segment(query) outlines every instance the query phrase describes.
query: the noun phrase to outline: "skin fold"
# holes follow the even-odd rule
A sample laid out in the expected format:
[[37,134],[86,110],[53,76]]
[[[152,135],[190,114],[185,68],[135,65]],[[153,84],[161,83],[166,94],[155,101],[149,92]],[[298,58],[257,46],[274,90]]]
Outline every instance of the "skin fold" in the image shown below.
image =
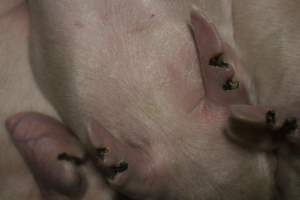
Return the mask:
[[[16,96],[5,95],[3,102],[16,102],[22,97],[24,106],[13,103],[1,117],[1,121],[20,111],[37,111],[50,115],[56,120],[35,112],[25,113],[13,117],[7,120],[7,130],[26,163],[19,162],[22,176],[15,175],[31,189],[32,193],[28,199],[89,199],[222,199],[269,199],[275,194],[274,188],[283,186],[274,184],[276,178],[278,183],[292,183],[280,193],[287,199],[297,199],[296,185],[297,163],[295,153],[289,151],[289,144],[281,150],[279,173],[275,176],[277,163],[268,148],[256,150],[235,140],[229,140],[223,133],[232,113],[230,105],[255,103],[255,95],[249,78],[245,72],[253,62],[247,55],[245,38],[246,34],[241,34],[243,29],[238,29],[235,36],[243,50],[238,49],[234,44],[233,30],[223,28],[232,26],[230,15],[221,15],[232,12],[225,5],[231,2],[205,1],[151,1],[151,3],[131,0],[125,4],[120,1],[88,1],[84,6],[78,1],[38,1],[30,0],[28,9],[25,4],[17,9],[14,16],[2,21],[2,27],[9,27],[14,34],[3,35],[4,40],[12,43],[23,44],[19,54],[13,54],[20,63],[4,64],[16,67],[14,71],[1,69],[4,85],[17,85],[13,82],[21,82],[15,87],[9,87],[9,91]],[[4,193],[4,199],[22,199],[22,191],[12,181],[11,187],[21,196],[16,195],[11,198],[12,191]],[[76,165],[76,159],[57,159],[61,153],[79,158],[84,164]],[[269,89],[259,81],[259,101],[266,102],[262,91]],[[21,156],[8,144],[9,150],[11,157]],[[267,140],[258,143],[265,147],[274,146]],[[250,108],[264,117],[264,109]],[[21,24],[18,26],[7,26],[16,22]],[[192,5],[196,5],[201,10],[195,10]],[[246,12],[236,16],[248,16]],[[234,21],[235,25],[242,26],[238,21]],[[29,65],[28,54],[30,55],[31,69]],[[216,25],[217,29],[211,24],[210,19]],[[28,151],[36,152],[33,157]],[[232,6],[240,6],[235,1]],[[28,168],[33,172],[31,178]],[[1,132],[7,133],[2,126]],[[14,80],[4,77],[16,77]],[[4,165],[2,172],[7,171]],[[20,76],[12,75],[19,72]],[[206,18],[203,14],[211,16]],[[35,91],[34,95],[28,95]]]

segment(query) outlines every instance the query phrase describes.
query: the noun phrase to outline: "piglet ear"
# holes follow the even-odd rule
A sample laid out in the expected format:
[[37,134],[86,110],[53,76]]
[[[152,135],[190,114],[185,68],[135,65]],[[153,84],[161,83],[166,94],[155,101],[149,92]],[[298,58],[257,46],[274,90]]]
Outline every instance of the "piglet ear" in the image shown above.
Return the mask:
[[210,23],[202,16],[201,16],[197,10],[193,10],[191,13],[191,26],[193,33],[198,53],[199,63],[200,65],[204,88],[207,100],[212,103],[224,105],[237,104],[245,104],[249,103],[249,98],[245,84],[247,81],[238,76],[237,70],[241,69],[239,61],[233,50],[224,42],[218,33],[214,25]]

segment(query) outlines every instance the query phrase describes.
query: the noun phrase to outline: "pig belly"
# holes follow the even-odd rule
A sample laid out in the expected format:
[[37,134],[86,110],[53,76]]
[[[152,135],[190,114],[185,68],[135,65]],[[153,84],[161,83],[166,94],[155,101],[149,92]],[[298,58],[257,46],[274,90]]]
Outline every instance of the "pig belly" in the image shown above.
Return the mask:
[[[216,25],[221,34],[230,44],[234,45],[233,33],[237,42],[242,57],[242,61],[254,78],[259,94],[259,102],[263,104],[273,103],[278,104],[291,100],[285,98],[289,95],[298,99],[297,87],[293,84],[297,82],[297,56],[290,54],[291,49],[297,52],[297,43],[289,39],[295,37],[292,28],[297,28],[289,23],[279,23],[288,27],[290,37],[282,38],[279,43],[273,41],[279,37],[271,37],[267,35],[277,31],[266,29],[259,29],[268,25],[256,25],[258,20],[252,17],[257,15],[255,10],[269,6],[264,4],[260,7],[250,3],[246,6],[237,0],[233,5],[235,19],[233,25],[231,19],[231,1],[203,1],[199,0],[177,1],[154,1],[132,10],[126,10],[132,12],[140,9],[141,11],[132,22],[126,20],[123,24],[137,23],[139,26],[129,26],[129,30],[120,29],[121,23],[108,33],[97,29],[112,21],[101,22],[93,20],[96,13],[85,12],[89,9],[89,4],[81,7],[80,1],[75,1],[69,9],[74,12],[67,13],[61,8],[55,9],[50,7],[44,12],[55,12],[57,17],[53,19],[38,18],[38,11],[33,8],[32,19],[38,24],[38,20],[50,20],[56,28],[44,33],[47,40],[54,43],[56,50],[67,50],[71,54],[44,54],[46,59],[60,60],[53,65],[59,65],[65,62],[72,64],[68,69],[56,71],[52,69],[35,69],[35,77],[38,81],[39,86],[67,123],[85,140],[86,129],[85,124],[87,113],[103,122],[113,134],[128,140],[135,139],[122,133],[129,129],[132,135],[147,130],[151,133],[155,132],[157,121],[163,124],[171,123],[164,119],[175,120],[169,112],[164,113],[160,106],[165,104],[167,100],[174,98],[173,93],[183,95],[176,90],[183,84],[182,92],[185,88],[202,91],[201,81],[197,81],[196,76],[199,72],[196,55],[193,46],[193,42],[186,25],[189,19],[189,10],[192,3],[201,8]],[[16,183],[35,187],[31,177],[22,160],[13,147],[4,128],[3,122],[6,117],[15,113],[26,110],[33,110],[57,117],[53,109],[42,96],[37,87],[32,76],[27,55],[27,19],[24,10],[20,14],[22,19],[8,19],[0,21],[4,28],[1,34],[1,41],[11,48],[9,56],[1,54],[0,85],[6,89],[0,91],[2,104],[0,116],[0,130],[4,143],[1,147],[1,152],[6,154],[0,157],[0,177],[10,176],[10,180],[5,188],[0,188],[0,199],[23,199],[29,195],[27,187],[21,191]],[[183,111],[192,109],[192,105],[196,105],[201,95],[201,91],[198,96],[189,96],[189,102],[184,102],[180,98],[166,109],[173,110],[175,105],[181,104]],[[171,88],[167,86],[173,79],[154,82],[146,77],[165,76],[167,74],[182,81],[177,87]],[[138,43],[131,49],[125,49],[129,46],[122,42],[122,38],[113,38],[114,31],[124,31],[124,35],[133,38],[131,44]],[[278,2],[272,10],[273,16],[266,20],[286,22],[297,18],[296,14],[288,18],[277,19],[278,9],[282,7]],[[154,70],[151,65],[156,60],[163,61],[168,71]],[[156,53],[158,47],[152,46],[153,38],[147,40],[149,31],[156,31],[155,37],[160,38],[154,44],[160,43],[159,53]],[[123,20],[121,10],[119,18],[110,19],[109,13],[101,12],[102,7],[98,5],[98,10],[106,20]],[[69,42],[70,50],[63,46],[59,46],[59,41],[55,38],[56,34]],[[143,58],[137,58],[133,61],[127,60],[131,51]],[[181,63],[183,68],[178,71],[171,66],[172,62]],[[269,70],[281,79],[265,78],[264,74],[271,74]],[[153,95],[159,98],[162,92],[168,94],[167,99],[152,99]],[[138,44],[144,42],[149,44],[147,49],[139,49]],[[294,66],[292,70],[285,73],[282,66]],[[98,60],[99,54],[108,55],[106,60]],[[191,85],[184,81],[186,77],[195,80]],[[279,50],[273,44],[288,45]],[[82,84],[85,79],[92,79],[88,85]],[[124,63],[117,63],[121,60],[131,67],[124,69]],[[38,192],[33,189],[33,196],[38,199]],[[97,48],[97,43],[104,44],[105,48]],[[11,20],[15,20],[18,26],[11,26]],[[126,97],[121,103],[116,96]],[[93,91],[103,91],[95,97]],[[48,73],[56,74],[51,77],[43,76]],[[97,70],[98,65],[103,66],[102,71]],[[78,69],[80,65],[87,67],[83,70]],[[246,34],[257,29],[258,33]],[[189,74],[181,75],[188,68]],[[79,53],[71,49],[83,49]],[[97,84],[98,79],[102,79],[101,85]],[[157,23],[157,17],[164,20]],[[174,58],[171,63],[167,56]],[[131,112],[131,116],[125,116],[127,112]],[[254,28],[245,26],[255,24]],[[116,53],[111,57],[111,51]],[[11,194],[21,195],[11,197]],[[176,49],[179,45],[183,49]],[[148,71],[141,70],[148,67]],[[127,52],[125,55],[118,52]],[[282,10],[281,15],[286,16]],[[281,74],[286,74],[283,79]],[[160,92],[157,88],[163,88]],[[7,160],[7,156],[13,159]],[[10,166],[16,166],[13,170]],[[245,8],[250,11],[244,12]],[[11,170],[8,174],[7,168]],[[163,116],[163,120],[158,117]]]
[[[203,104],[204,92],[198,59],[193,38],[187,25],[190,21],[191,3],[195,3],[201,8],[214,8],[223,5],[206,1],[154,1],[120,0],[88,1],[83,7],[80,0],[59,2],[45,1],[37,3],[30,0],[32,25],[31,56],[34,74],[41,89],[45,95],[55,107],[63,119],[86,144],[92,138],[93,147],[101,146],[101,141],[106,141],[110,144],[115,141],[121,141],[121,145],[111,144],[119,147],[120,157],[127,152],[125,148],[129,146],[144,151],[154,157],[153,162],[148,165],[155,166],[158,174],[162,173],[170,183],[156,182],[155,187],[162,186],[170,199],[196,199],[203,196],[204,199],[219,199],[223,198],[234,199],[267,199],[271,196],[272,170],[266,155],[246,152],[233,146],[222,135],[222,125],[226,119],[220,108],[205,110]],[[152,181],[150,180],[136,185],[140,190],[136,190],[141,196],[145,195],[143,186]],[[228,38],[232,33],[221,26],[221,34]],[[231,22],[221,18],[214,17],[219,24]],[[101,123],[93,129],[90,124],[94,119]],[[124,187],[134,194],[131,186],[129,182]],[[144,159],[134,155],[128,159]],[[186,191],[181,194],[177,194],[178,188]],[[241,180],[241,185],[234,184],[236,180]],[[231,10],[221,10],[225,14]],[[218,43],[218,38],[212,41]],[[107,130],[109,134],[100,131]],[[252,187],[258,183],[259,187]],[[216,13],[211,10],[209,14]],[[94,132],[92,137],[91,128]],[[203,113],[199,114],[200,109]]]
[[[10,139],[4,126],[4,121],[10,116],[16,113],[28,110],[33,111],[38,111],[51,116],[58,118],[57,114],[52,107],[40,92],[36,84],[30,68],[28,54],[28,25],[27,8],[22,0],[5,0],[0,4],[1,44],[2,53],[0,56],[1,60],[0,75],[0,83],[1,87],[0,96],[1,107],[0,120],[1,153],[0,160],[0,176],[4,177],[1,182],[0,193],[0,199],[6,200],[17,199],[40,199],[39,190],[31,175],[19,154],[16,150]],[[170,9],[178,10],[173,15],[178,18],[182,18],[184,13],[184,18],[188,20],[187,6],[187,2],[183,2],[177,1],[177,5],[172,3]],[[211,1],[203,2],[205,1],[188,1],[203,7],[203,10],[208,10],[207,8],[211,7]],[[221,20],[223,18],[215,15],[215,19],[219,21],[220,27],[222,24]],[[148,110],[154,110],[150,105]],[[164,8],[168,9],[168,5]],[[77,26],[80,27],[80,22]],[[219,7],[214,7],[219,9]]]
[[[220,29],[221,35],[232,43],[232,30],[230,18],[230,1],[205,1],[195,0],[183,1],[179,0],[173,1],[168,0],[143,2],[131,0],[125,3],[121,1],[103,1],[99,2],[91,1],[84,7],[77,1],[70,3],[47,3],[39,5],[32,1],[32,19],[33,23],[32,48],[33,72],[42,91],[59,112],[65,122],[74,127],[81,139],[86,140],[86,118],[91,114],[111,128],[124,126],[124,130],[132,125],[128,121],[127,112],[134,112],[131,121],[141,118],[147,119],[146,127],[154,120],[160,121],[159,116],[166,118],[160,111],[160,107],[166,105],[160,94],[164,93],[173,101],[180,101],[168,105],[172,110],[175,103],[181,103],[185,110],[191,110],[198,102],[202,94],[201,83],[198,79],[200,72],[193,39],[187,26],[192,5],[198,6],[203,14],[214,17],[209,18]],[[185,89],[199,91],[197,95],[186,94]],[[48,9],[42,11],[47,13],[41,17],[39,13],[40,5]],[[135,127],[133,132],[142,132],[143,127]],[[171,89],[170,85],[176,80],[178,84]],[[65,63],[72,63],[68,68],[64,67]],[[113,134],[121,134],[116,130],[112,130]],[[176,68],[175,64],[182,65],[182,68]],[[108,116],[115,116],[110,121]],[[121,102],[119,97],[123,98]]]

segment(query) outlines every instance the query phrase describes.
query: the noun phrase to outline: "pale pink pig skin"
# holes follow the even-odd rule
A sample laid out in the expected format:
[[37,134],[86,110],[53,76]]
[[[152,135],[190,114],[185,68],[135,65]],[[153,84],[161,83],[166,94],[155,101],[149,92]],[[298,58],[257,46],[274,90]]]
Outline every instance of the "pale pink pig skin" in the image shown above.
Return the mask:
[[[220,12],[205,9],[217,10],[231,1],[201,0],[144,0],[109,0],[105,1],[88,0],[84,2],[77,0],[52,1],[48,0],[29,0],[31,20],[30,33],[31,42],[30,51],[32,67],[35,79],[47,100],[41,97],[30,72],[27,54],[27,10],[24,5],[12,10],[15,17],[6,18],[7,8],[0,6],[1,18],[1,30],[10,31],[17,34],[8,34],[7,50],[1,52],[1,62],[12,68],[18,65],[18,70],[5,69],[1,79],[6,87],[2,94],[12,94],[10,98],[4,97],[1,102],[5,105],[1,120],[10,113],[34,109],[56,116],[46,100],[50,101],[64,121],[88,146],[96,147],[106,140],[117,146],[115,156],[124,156],[118,152],[126,152],[131,160],[144,159],[146,154],[148,166],[154,174],[139,176],[138,169],[146,166],[129,163],[129,170],[136,169],[128,179],[133,180],[145,179],[144,185],[132,180],[124,189],[118,185],[123,181],[112,182],[111,186],[131,196],[137,195],[138,199],[270,199],[273,185],[273,157],[263,153],[253,153],[232,144],[223,137],[222,130],[226,123],[227,109],[221,103],[225,101],[210,83],[206,88],[201,67],[201,55],[197,57],[197,43],[193,40],[190,28],[192,4],[202,8],[199,13],[207,15],[208,20],[213,19],[226,42],[233,46],[232,32],[222,29],[230,26]],[[242,48],[229,54],[241,53],[248,68],[254,74],[259,91],[259,102],[265,104],[282,104],[296,100],[299,95],[295,81],[297,77],[296,68],[294,56],[286,46],[279,51],[274,51],[281,43],[273,41],[268,31],[277,27],[276,23],[269,27],[264,24],[290,16],[297,20],[297,15],[290,14],[298,7],[292,6],[293,0],[286,4],[279,0],[265,1],[260,3],[244,2],[238,0],[234,2],[235,14],[235,37]],[[297,157],[282,148],[280,184],[287,187],[287,199],[297,199],[298,186],[284,183],[297,183]],[[97,185],[86,199],[93,199],[101,193],[101,198],[114,199],[113,194],[107,190],[101,179],[94,181],[97,176],[94,172],[88,175]],[[267,14],[267,20],[260,20],[256,10],[272,9],[280,7],[279,18]],[[242,66],[234,69],[243,84],[248,85],[247,78]],[[286,35],[291,36],[287,42],[293,39],[294,30],[285,35],[275,30],[281,37],[280,41],[284,45]],[[29,180],[28,185],[18,181],[13,188],[22,190],[33,183]],[[232,56],[230,61],[238,65],[239,57]],[[293,19],[284,24],[286,31],[291,26]],[[288,63],[289,68],[277,67],[282,63]],[[12,6],[19,1],[4,0]],[[230,97],[228,103],[242,100]],[[251,42],[260,37],[260,45]],[[141,154],[134,152],[135,148],[143,150]],[[277,89],[281,79],[284,83]],[[99,183],[103,190],[99,190]],[[221,80],[227,77],[221,76]]]
[[[138,185],[134,180],[142,178],[136,172],[137,179],[130,179],[126,184],[112,183],[119,191],[141,198],[158,199],[267,199],[272,195],[273,177],[272,158],[263,153],[248,152],[232,144],[224,137],[223,132],[227,117],[226,107],[207,98],[200,70],[196,47],[189,25],[192,6],[181,1],[162,1],[114,0],[88,1],[83,4],[78,0],[72,1],[38,1],[30,0],[31,26],[31,60],[33,72],[42,91],[54,106],[66,124],[71,127],[84,143],[89,144],[89,140],[95,148],[105,139],[100,136],[126,144],[126,148],[115,153],[133,151],[129,149],[138,149],[147,162],[132,165],[137,168],[149,167],[150,174],[142,174],[143,184]],[[244,77],[240,72],[241,66],[234,65],[237,77]],[[96,121],[96,128],[90,128],[91,121]],[[134,152],[126,157],[133,160]],[[232,63],[238,63],[237,57],[233,58]],[[101,133],[104,128],[110,136]],[[201,54],[205,49],[198,49]],[[243,78],[242,84],[248,82]]]

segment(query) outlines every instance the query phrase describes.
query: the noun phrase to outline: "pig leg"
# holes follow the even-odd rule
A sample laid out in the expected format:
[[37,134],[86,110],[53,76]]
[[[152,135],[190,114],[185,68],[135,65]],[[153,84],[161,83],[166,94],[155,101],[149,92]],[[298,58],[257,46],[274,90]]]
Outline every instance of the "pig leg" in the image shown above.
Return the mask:
[[288,143],[292,148],[293,146],[295,152],[300,145],[299,141],[298,122],[300,118],[298,116],[300,115],[292,111],[295,105],[273,109],[260,106],[242,105],[234,105],[230,107],[230,113],[227,130],[226,132],[229,138],[238,143],[249,148],[253,148],[257,150],[267,151],[271,151],[280,148],[281,143]]
[[41,188],[42,192],[47,196],[51,193],[56,192],[69,196],[80,194],[85,188],[83,178],[80,172],[76,167],[83,164],[84,154],[75,138],[70,135],[70,131],[64,127],[57,121],[44,115],[37,113],[22,113],[11,117],[7,121],[6,125],[15,144],[24,158]]
[[275,176],[279,199],[288,200],[288,199],[299,200],[300,198],[300,141],[299,122],[300,118],[299,103],[296,103],[291,105],[280,108],[276,112],[280,121],[282,125],[277,129],[276,139],[279,139],[281,144],[276,151],[277,161],[277,168]]
[[299,121],[300,119],[299,102],[291,105],[277,108],[270,109],[256,106],[238,105],[231,106],[231,112],[229,120],[229,125],[227,130],[227,134],[230,139],[245,148],[262,151],[266,151],[273,154],[276,159],[275,169],[276,168],[274,176],[275,177],[276,193],[279,199],[285,200],[286,199],[291,199],[295,200],[300,199],[300,144]]
[[200,64],[202,78],[205,91],[207,99],[207,102],[211,102],[216,104],[225,105],[240,103],[249,103],[249,98],[246,87],[243,80],[237,80],[235,69],[241,68],[240,64],[232,49],[225,43],[223,41],[219,35],[215,27],[202,17],[198,14],[196,10],[193,10],[191,16],[191,25],[194,37],[198,52],[198,56]]
[[[72,134],[69,129],[63,126],[60,122],[42,114],[29,112],[30,113],[21,113],[11,117],[6,122],[6,126],[16,146],[19,150],[30,169],[40,188],[42,194],[45,199],[65,199],[66,197],[72,199],[81,199],[87,194],[91,193],[87,187],[87,186],[91,187],[91,185],[87,179],[87,168],[88,162],[87,157],[76,138]],[[101,187],[94,191],[99,196],[99,192],[103,196],[109,195],[107,191],[103,191],[106,186],[103,181]],[[93,179],[94,177],[88,178]]]
[[[153,163],[151,156],[144,151],[145,147],[132,144],[132,145],[123,143],[102,127],[99,123],[94,120],[91,120],[88,132],[91,144],[94,148],[91,153],[95,159],[96,164],[107,179],[108,183],[115,189],[126,195],[133,197],[144,198],[143,193],[147,196],[156,196],[160,184],[154,184],[152,180],[155,180],[155,171],[153,168]],[[151,181],[151,186],[149,185],[149,181]]]
[[246,105],[234,105],[230,107],[230,112],[228,124],[226,131],[228,138],[244,147],[249,148],[256,149],[254,150],[270,151],[274,150],[277,146],[274,142],[275,134],[272,129],[278,124],[278,120],[274,112],[270,110],[256,106]]

